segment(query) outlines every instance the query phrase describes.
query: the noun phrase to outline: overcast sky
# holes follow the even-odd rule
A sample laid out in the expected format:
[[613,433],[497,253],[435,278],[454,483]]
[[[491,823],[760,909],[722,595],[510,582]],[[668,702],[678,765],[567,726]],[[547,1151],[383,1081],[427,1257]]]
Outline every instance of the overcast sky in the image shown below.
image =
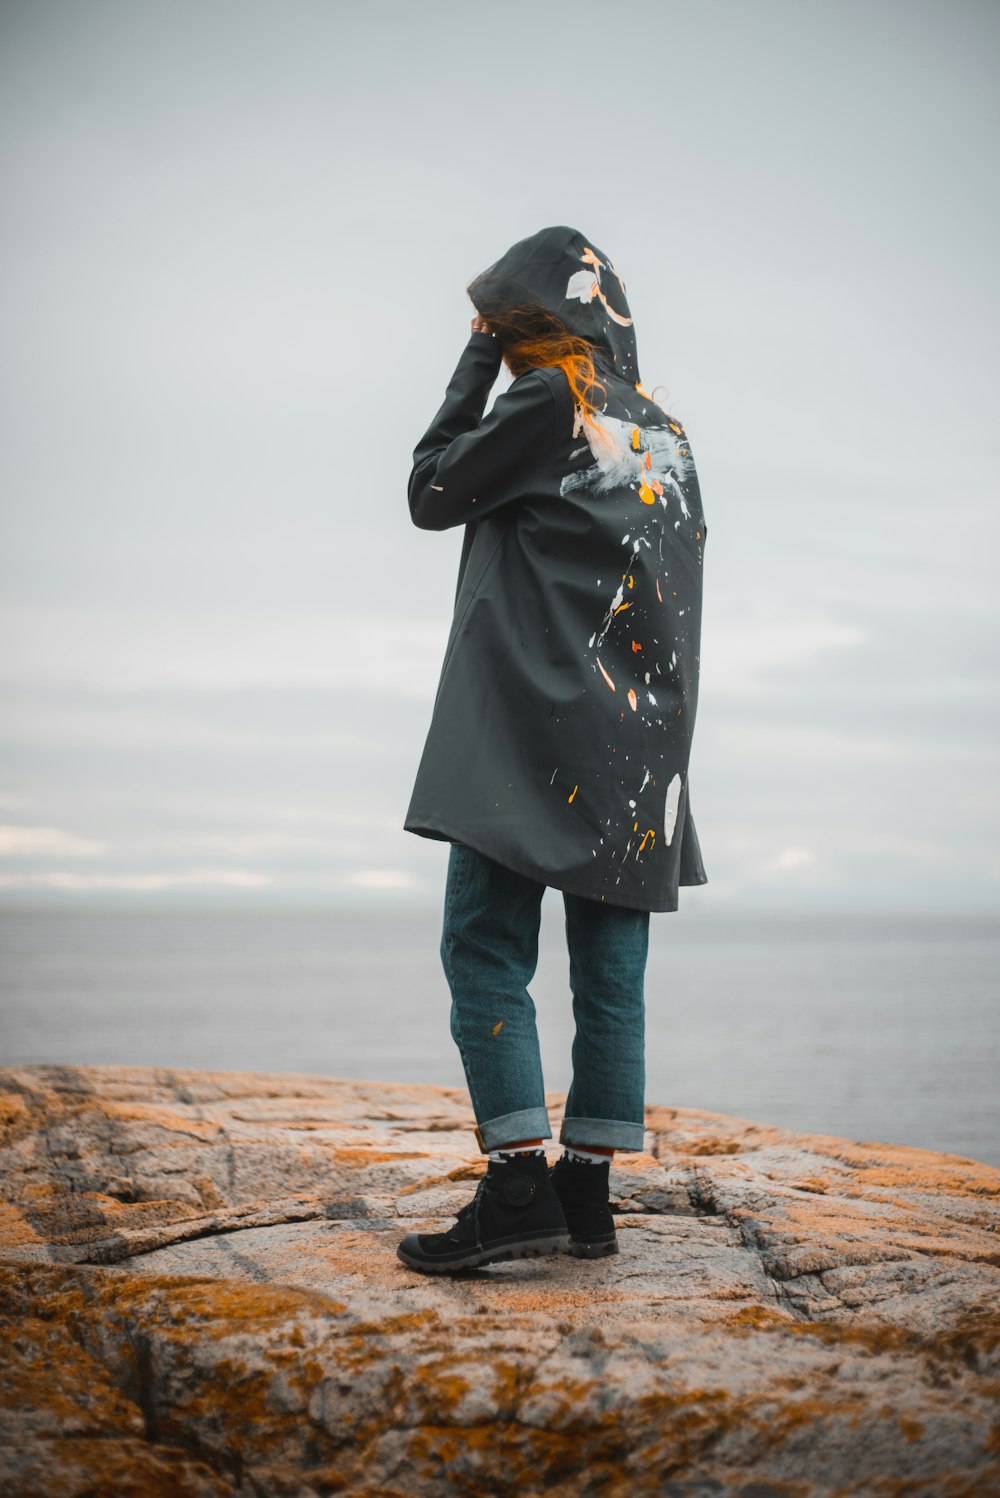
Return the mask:
[[547,224],[573,223],[609,252],[628,283],[645,384],[662,384],[691,437],[708,519],[701,691],[689,786],[710,884],[681,893],[681,910],[720,906],[993,908],[1000,888],[997,740],[998,629],[997,119],[1000,10],[994,3],[713,3],[345,5],[319,1],[4,0],[0,49],[3,202],[0,481],[3,504],[0,789],[0,898],[439,900],[447,849],[401,830],[450,623],[461,534],[414,530],[405,498],[411,451],[433,414],[469,330],[465,283],[515,240]]

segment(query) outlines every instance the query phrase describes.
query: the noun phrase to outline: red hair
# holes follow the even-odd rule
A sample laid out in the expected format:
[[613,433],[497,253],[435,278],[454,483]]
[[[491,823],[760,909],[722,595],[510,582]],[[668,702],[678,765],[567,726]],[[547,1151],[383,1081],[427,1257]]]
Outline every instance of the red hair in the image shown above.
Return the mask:
[[563,371],[575,403],[585,424],[603,437],[597,418],[599,392],[604,393],[606,388],[598,376],[594,359],[594,347],[590,341],[573,333],[555,314],[540,306],[490,306],[486,297],[482,306],[476,301],[477,309],[501,344],[504,359],[514,377],[534,368],[559,368]]

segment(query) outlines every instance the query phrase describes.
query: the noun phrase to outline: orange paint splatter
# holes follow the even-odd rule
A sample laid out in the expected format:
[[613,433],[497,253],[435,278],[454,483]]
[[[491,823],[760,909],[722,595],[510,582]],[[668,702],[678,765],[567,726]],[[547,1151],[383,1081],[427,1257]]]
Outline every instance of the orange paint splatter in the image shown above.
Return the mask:
[[639,653],[642,649],[642,645],[638,642],[633,640],[631,646],[633,653]]
[[640,432],[638,427],[634,427],[632,432],[631,443],[633,450],[638,450],[640,442]]
[[492,1029],[492,1034],[495,1038],[498,1035],[503,1025],[504,1021],[500,1020]]
[[639,491],[639,497],[644,504],[651,504],[655,503],[655,495],[652,489],[646,483],[643,479]]
[[650,479],[650,486],[658,496],[662,496],[663,492],[663,485],[654,479]]
[[635,691],[630,688],[627,695],[628,701],[634,713],[637,709],[637,699]]
[[667,422],[673,432],[679,435],[683,432],[683,428],[677,425],[672,422]]
[[639,848],[639,852],[644,851],[647,841],[650,840],[650,848],[651,852],[655,844],[655,829],[651,828],[645,833]]
[[662,604],[662,594],[660,588],[660,583],[658,577],[656,580],[656,590],[658,599]]
[[631,607],[631,603],[625,602],[618,607],[614,612],[615,615]]
[[568,803],[572,803],[573,800],[579,788],[578,784],[574,786],[572,793],[568,796]]
[[644,464],[647,470],[652,468],[652,462],[651,453],[647,450],[645,455]]
[[597,664],[604,678],[612,691],[616,690],[615,686],[612,680],[597,657]]
[[608,315],[617,323],[622,326],[630,326],[633,320],[620,314],[610,306],[603,292],[598,289],[596,295],[604,307]]

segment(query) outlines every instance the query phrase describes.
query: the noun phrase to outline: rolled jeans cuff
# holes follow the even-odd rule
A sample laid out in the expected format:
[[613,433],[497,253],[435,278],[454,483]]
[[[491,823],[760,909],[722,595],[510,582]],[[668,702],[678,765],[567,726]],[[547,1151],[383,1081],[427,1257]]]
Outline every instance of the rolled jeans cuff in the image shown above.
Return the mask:
[[613,1120],[571,1117],[564,1118],[559,1135],[560,1143],[584,1149],[588,1145],[601,1146],[629,1151],[643,1151],[645,1143],[645,1125],[641,1123],[626,1122]]
[[533,1107],[493,1118],[476,1125],[475,1134],[481,1150],[484,1154],[504,1146],[535,1138],[552,1138],[552,1132],[547,1109],[543,1107]]

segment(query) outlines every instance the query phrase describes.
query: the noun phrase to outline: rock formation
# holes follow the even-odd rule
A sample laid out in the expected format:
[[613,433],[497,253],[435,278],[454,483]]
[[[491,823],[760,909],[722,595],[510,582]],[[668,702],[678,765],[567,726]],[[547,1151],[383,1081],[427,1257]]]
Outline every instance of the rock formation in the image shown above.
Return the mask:
[[618,1156],[611,1176],[621,1255],[592,1263],[559,1257],[505,1264],[453,1278],[419,1276],[394,1258],[405,1230],[445,1224],[469,1197],[483,1168],[464,1092],[309,1076],[30,1066],[0,1072],[2,1300],[0,1493],[65,1498],[124,1494],[219,1498],[235,1495],[544,1495],[809,1497],[982,1498],[1000,1487],[1000,1171],[968,1159],[890,1144],[814,1136],[687,1108],[649,1107],[646,1153]]

